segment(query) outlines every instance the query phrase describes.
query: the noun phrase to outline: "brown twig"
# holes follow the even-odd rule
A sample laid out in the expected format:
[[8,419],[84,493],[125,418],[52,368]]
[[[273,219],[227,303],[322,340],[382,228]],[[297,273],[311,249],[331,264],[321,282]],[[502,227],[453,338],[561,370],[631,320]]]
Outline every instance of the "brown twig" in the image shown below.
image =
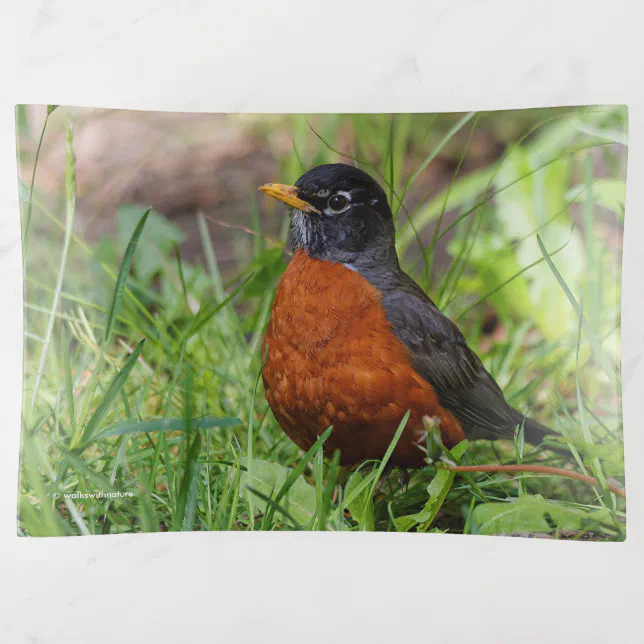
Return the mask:
[[[573,471],[549,466],[529,465],[483,465],[479,466],[451,466],[446,469],[455,472],[531,472],[565,477],[573,479],[598,487],[599,483],[595,478]],[[612,484],[606,483],[607,487],[610,491],[623,498],[627,498],[624,490]]]
[[292,254],[289,250],[285,248],[284,244],[279,241],[267,236],[260,235],[254,230],[246,226],[238,224],[234,224],[217,219],[209,215],[204,215],[205,218],[222,227],[241,230],[251,235],[259,237],[273,246],[282,249],[288,254]]

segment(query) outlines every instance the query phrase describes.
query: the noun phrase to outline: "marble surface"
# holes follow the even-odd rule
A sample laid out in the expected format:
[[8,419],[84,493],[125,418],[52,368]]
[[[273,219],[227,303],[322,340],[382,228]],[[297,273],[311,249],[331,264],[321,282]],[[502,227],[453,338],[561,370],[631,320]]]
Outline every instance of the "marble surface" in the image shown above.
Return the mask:
[[[226,3],[147,0],[140,2],[14,2],[0,14],[3,89],[0,104],[0,336],[2,340],[0,490],[0,642],[38,644],[124,642],[368,641],[513,642],[642,642],[641,609],[644,542],[644,470],[637,461],[644,447],[639,408],[644,387],[644,304],[642,242],[644,234],[644,112],[644,42],[637,1],[454,0],[384,3],[347,1]],[[13,106],[17,103],[71,104],[158,110],[278,112],[447,111],[594,103],[626,103],[631,113],[623,287],[624,407],[628,501],[628,540],[622,544],[567,543],[500,538],[401,535],[171,534],[53,539],[18,539],[15,525],[20,407],[21,331],[21,278]]]

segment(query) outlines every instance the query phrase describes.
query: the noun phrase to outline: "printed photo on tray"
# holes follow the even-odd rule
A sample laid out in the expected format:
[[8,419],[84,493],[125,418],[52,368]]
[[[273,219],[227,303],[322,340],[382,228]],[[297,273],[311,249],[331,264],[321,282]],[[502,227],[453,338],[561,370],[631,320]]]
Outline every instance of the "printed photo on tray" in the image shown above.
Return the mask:
[[24,278],[24,361],[23,390],[17,529],[20,536],[34,537],[182,531],[372,531],[537,537],[562,540],[623,541],[626,537],[626,500],[621,405],[620,342],[621,263],[627,166],[627,107],[589,106],[470,113],[277,115],[171,113],[21,104],[16,109]]

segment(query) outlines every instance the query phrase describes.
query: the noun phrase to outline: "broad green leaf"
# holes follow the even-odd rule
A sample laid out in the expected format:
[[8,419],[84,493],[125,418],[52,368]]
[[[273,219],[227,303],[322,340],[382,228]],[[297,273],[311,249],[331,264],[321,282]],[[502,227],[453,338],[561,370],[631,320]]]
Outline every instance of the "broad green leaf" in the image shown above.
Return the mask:
[[626,131],[622,129],[608,128],[601,128],[586,124],[581,124],[578,128],[581,133],[590,136],[595,137],[623,145],[628,145],[628,139]]
[[583,315],[582,310],[567,284],[561,273],[554,264],[539,235],[537,235],[537,241],[540,249],[552,273],[556,279],[575,313],[585,332],[596,359],[600,364],[613,383],[618,382],[618,378],[613,366],[607,359],[601,346],[594,332],[587,323]]
[[530,159],[533,164],[538,165],[566,152],[578,141],[588,141],[588,136],[580,136],[580,127],[596,127],[611,119],[621,108],[598,109],[594,106],[587,109],[576,110],[549,123],[535,132],[536,136],[524,144],[529,153]]
[[[246,471],[241,471],[240,493],[246,496],[246,500],[252,493],[246,486],[256,489],[269,498],[274,498],[282,487],[292,470],[279,464],[253,458],[251,478]],[[279,504],[299,523],[305,526],[315,514],[316,506],[316,493],[315,488],[308,484],[303,477],[299,476]],[[256,508],[265,513],[267,509],[267,503],[254,494],[253,503]],[[241,462],[242,466],[246,467],[247,459],[242,457]]]
[[356,489],[365,482],[360,472],[356,472],[351,475],[348,481],[344,492],[345,498],[349,500],[347,507],[353,519],[358,523],[362,530],[369,531],[373,531],[375,527],[374,518],[374,513],[373,498],[370,494],[369,484],[365,484],[360,492],[356,494]]
[[[567,153],[570,147],[579,137],[579,124],[599,125],[614,115],[616,110],[588,110],[581,115],[576,113],[556,119],[536,129],[530,140],[523,142],[520,148],[526,161],[525,168],[535,168]],[[445,210],[453,210],[467,206],[481,197],[488,187],[491,181],[496,189],[505,188],[495,199],[515,186],[504,188],[511,183],[500,181],[499,174],[508,172],[517,179],[515,160],[506,158],[485,169],[459,177],[454,181],[449,189],[449,199]],[[432,198],[427,205],[420,208],[414,217],[414,227],[420,230],[439,216],[448,189],[446,189]],[[404,253],[415,240],[415,235],[411,226],[405,224],[399,232],[396,245],[399,253]],[[531,177],[527,177],[518,183],[523,184]]]
[[[565,194],[571,167],[569,158],[562,158],[535,172],[537,165],[531,160],[528,150],[517,146],[509,155],[499,170],[494,182],[496,189],[510,185],[495,197],[496,217],[502,226],[503,236],[508,244],[512,239],[523,239],[544,224],[555,213],[561,212],[566,206]],[[574,330],[576,319],[561,294],[552,294],[552,279],[547,266],[543,262],[530,269],[520,280],[526,284],[529,297],[529,309],[515,312],[523,318],[531,316],[548,339],[561,338],[562,332]],[[581,279],[584,266],[583,246],[580,234],[576,231],[571,234],[570,218],[562,216],[548,223],[541,233],[549,248],[559,248],[565,245],[560,255],[566,267],[566,279],[572,283]],[[533,237],[518,245],[514,255],[516,265],[522,268],[542,258]]]
[[[519,273],[521,269],[513,253],[507,251],[507,244],[502,237],[480,232],[469,256],[469,263],[474,269],[478,278],[477,291],[482,297],[494,291],[500,285]],[[503,319],[511,315],[521,318],[529,318],[532,308],[528,284],[529,273],[517,277],[489,297],[488,300],[494,307],[499,316]],[[455,239],[448,247],[451,253],[456,252],[458,243]]]
[[[397,531],[402,532],[406,532],[418,524],[418,531],[426,532],[428,530],[446,498],[455,477],[455,473],[445,469],[438,469],[436,474],[430,483],[427,489],[429,498],[423,509],[418,513],[399,517],[394,519],[394,524]],[[468,440],[463,440],[449,451],[451,456],[457,463],[460,460],[467,449],[468,444]]]
[[597,516],[593,518],[586,512],[582,510],[565,506],[545,499],[540,495],[524,495],[506,502],[494,503],[484,503],[477,505],[472,513],[471,524],[471,534],[493,535],[521,533],[550,533],[556,529],[577,530],[589,529],[596,524]]
[[565,438],[552,437],[551,440],[566,444],[569,443],[573,445],[582,453],[586,460],[590,460],[596,458],[600,459],[602,467],[609,476],[624,476],[624,453],[623,444],[618,441],[607,443],[592,444],[573,436],[569,436]]
[[[182,243],[186,237],[185,233],[175,224],[156,211],[151,210],[141,240],[140,248],[134,260],[134,265],[137,276],[141,281],[145,282],[164,267],[166,260],[173,248],[174,243]],[[142,208],[135,205],[124,205],[118,208],[117,215],[119,250],[124,253],[130,241],[141,218]]]
[[[596,204],[609,210],[617,214],[620,218],[623,215],[626,196],[626,184],[624,180],[619,178],[600,178],[594,180],[592,186],[592,198]],[[566,199],[571,199],[586,188],[581,184],[575,186],[568,191],[566,195]]]
[[[330,427],[318,437],[316,441],[302,457],[296,466],[290,470],[289,474],[284,483],[274,497],[275,502],[279,504],[284,496],[288,493],[292,486],[297,481],[312,459],[317,456],[319,451],[334,429]],[[268,512],[269,518],[272,517],[272,513]]]
[[286,264],[284,257],[284,251],[280,248],[273,248],[265,251],[255,259],[248,269],[249,272],[254,274],[254,278],[245,290],[245,297],[256,297],[264,295],[268,289],[273,288],[276,279],[283,271]]
[[523,147],[515,146],[499,168],[493,181],[493,186],[498,192],[494,199],[496,216],[501,222],[505,236],[509,239],[522,238],[529,234],[534,228],[532,208],[532,197],[533,181],[532,168],[526,151]]

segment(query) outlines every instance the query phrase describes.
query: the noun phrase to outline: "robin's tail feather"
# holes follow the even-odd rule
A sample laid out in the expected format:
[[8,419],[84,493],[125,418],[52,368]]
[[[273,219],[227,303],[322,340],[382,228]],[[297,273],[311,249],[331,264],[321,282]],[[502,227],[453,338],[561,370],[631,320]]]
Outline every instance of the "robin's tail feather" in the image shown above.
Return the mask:
[[[556,436],[555,432],[537,421],[527,417],[514,409],[516,416],[516,423],[520,426],[523,422],[525,441],[535,446],[540,445],[548,436]],[[554,442],[548,442],[545,446],[550,452],[570,458],[571,454],[570,450],[562,444],[558,444]]]
[[524,430],[524,437],[526,441],[533,445],[538,445],[548,436],[552,436],[554,432],[537,421],[527,417],[514,409],[516,424],[520,426],[523,424]]

